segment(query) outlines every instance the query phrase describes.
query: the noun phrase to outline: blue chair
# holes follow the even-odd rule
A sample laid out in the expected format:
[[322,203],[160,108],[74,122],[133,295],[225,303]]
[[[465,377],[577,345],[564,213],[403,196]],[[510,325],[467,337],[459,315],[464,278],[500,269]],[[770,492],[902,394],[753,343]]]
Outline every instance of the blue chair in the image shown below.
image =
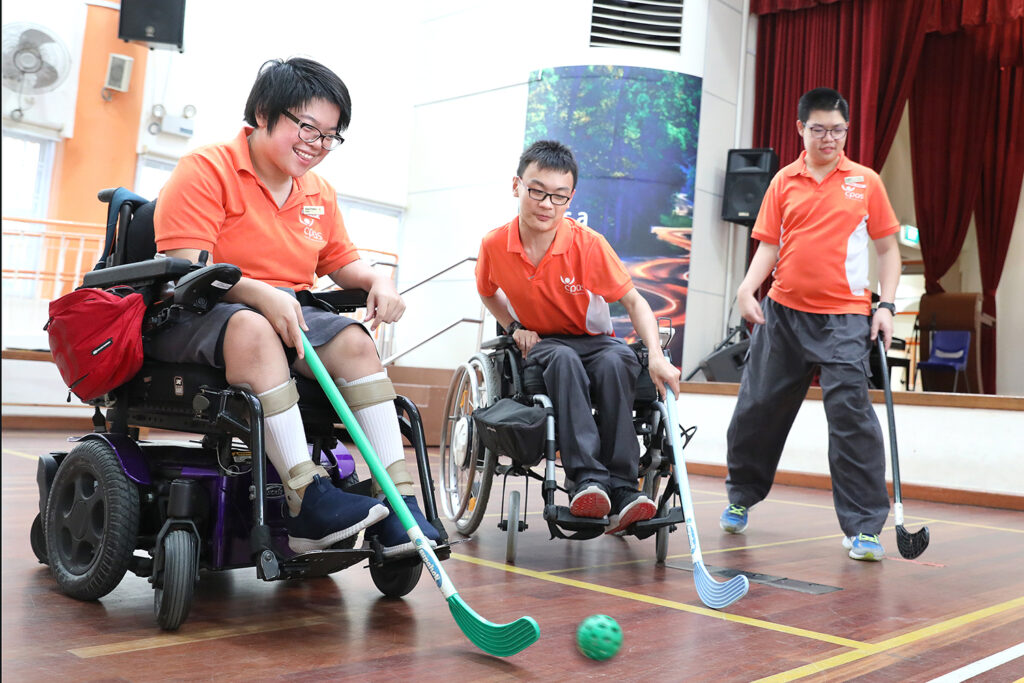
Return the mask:
[[929,358],[918,363],[916,372],[922,369],[954,372],[953,392],[956,392],[959,375],[963,371],[968,391],[970,391],[969,377],[967,371],[967,363],[971,340],[971,332],[960,330],[936,330],[932,334]]

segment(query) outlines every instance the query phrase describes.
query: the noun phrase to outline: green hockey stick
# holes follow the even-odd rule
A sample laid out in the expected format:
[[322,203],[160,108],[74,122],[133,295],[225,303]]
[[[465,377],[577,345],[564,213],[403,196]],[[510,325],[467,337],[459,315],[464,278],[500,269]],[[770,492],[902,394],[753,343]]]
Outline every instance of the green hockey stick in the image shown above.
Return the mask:
[[310,344],[305,334],[300,331],[306,360],[363,457],[374,478],[380,486],[417,550],[421,559],[444,597],[457,624],[470,641],[487,653],[501,657],[510,656],[523,650],[539,639],[540,631],[538,624],[532,617],[525,616],[507,624],[495,624],[483,618],[470,608],[459,595],[399,493],[337,387]]

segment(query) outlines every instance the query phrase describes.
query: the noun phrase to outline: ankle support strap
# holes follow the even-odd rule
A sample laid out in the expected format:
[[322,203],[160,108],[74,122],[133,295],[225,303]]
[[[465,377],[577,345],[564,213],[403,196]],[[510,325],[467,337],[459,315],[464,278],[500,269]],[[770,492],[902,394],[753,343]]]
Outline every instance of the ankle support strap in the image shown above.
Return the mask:
[[[404,460],[399,460],[386,467],[386,471],[394,483],[396,488],[402,496],[415,495],[415,488],[410,474],[409,473]],[[374,496],[381,494],[382,489],[374,478],[371,490]]]
[[325,478],[329,476],[325,468],[309,460],[300,463],[290,468],[288,472],[289,479],[284,483],[293,490],[298,490],[312,483],[314,476],[318,475]]
[[384,378],[354,385],[348,384],[342,385],[338,382],[338,387],[349,408],[354,412],[358,410],[394,400],[397,396],[390,378]]
[[270,417],[285,412],[298,403],[299,396],[295,380],[291,379],[283,384],[257,395],[257,397],[260,401],[263,409],[264,418]]

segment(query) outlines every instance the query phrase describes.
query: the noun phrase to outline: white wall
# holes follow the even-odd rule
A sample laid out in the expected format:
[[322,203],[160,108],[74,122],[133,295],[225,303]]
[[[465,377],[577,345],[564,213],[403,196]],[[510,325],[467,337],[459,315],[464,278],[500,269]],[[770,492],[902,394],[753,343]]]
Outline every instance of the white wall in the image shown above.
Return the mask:
[[1021,189],[1013,235],[1009,246],[1001,281],[996,293],[997,317],[997,392],[1004,395],[1024,395],[1024,361],[1020,352],[1024,344],[1024,282],[1024,188]]
[[[1024,428],[1024,414],[1019,411],[904,405],[894,405],[901,483],[1024,496],[1024,443],[1019,439],[1001,439],[998,444],[988,439],[993,435],[1020,434]],[[735,396],[683,393],[679,401],[680,422],[683,426],[698,425],[698,431],[686,450],[687,462],[726,465],[726,434],[736,400]],[[782,471],[828,475],[828,429],[821,400],[807,399],[802,405],[787,440],[779,465]],[[874,408],[883,431],[890,481],[891,477],[888,430],[885,404],[875,404]]]

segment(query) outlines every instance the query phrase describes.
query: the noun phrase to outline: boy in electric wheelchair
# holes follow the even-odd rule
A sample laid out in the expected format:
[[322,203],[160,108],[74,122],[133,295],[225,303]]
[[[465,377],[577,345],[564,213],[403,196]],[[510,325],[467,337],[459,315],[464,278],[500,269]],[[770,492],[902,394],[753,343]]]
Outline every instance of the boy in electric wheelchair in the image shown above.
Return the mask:
[[568,511],[575,517],[609,520],[605,533],[620,533],[635,523],[652,519],[658,510],[655,501],[637,489],[640,449],[634,429],[633,406],[641,363],[633,349],[613,334],[608,303],[620,300],[641,340],[649,350],[649,375],[661,397],[668,387],[677,396],[680,373],[662,353],[657,322],[647,301],[637,292],[623,264],[601,234],[564,216],[576,189],[578,166],[570,149],[557,141],[539,141],[522,153],[511,192],[519,201],[519,215],[510,222],[483,237],[476,268],[477,289],[485,306],[512,338],[525,360],[525,370],[539,367],[558,422],[557,445],[567,478],[574,483]]
[[289,370],[313,377],[303,357],[299,331],[304,329],[424,533],[435,543],[439,534],[420,512],[407,468],[394,404],[395,393],[364,325],[312,305],[301,305],[295,293],[311,289],[318,276],[327,275],[342,288],[367,290],[366,318],[373,327],[400,319],[406,307],[389,277],[374,272],[359,256],[345,229],[332,187],[310,171],[343,142],[341,135],[351,119],[351,104],[346,85],[331,71],[315,61],[296,58],[287,61],[271,60],[263,65],[245,106],[246,127],[229,143],[203,147],[182,158],[161,192],[154,219],[156,246],[164,255],[195,261],[201,249],[211,252],[214,262],[238,265],[243,275],[218,305],[204,315],[187,314],[149,341],[148,356],[161,361],[198,363],[224,368],[229,383],[249,387],[263,405],[267,456],[282,479],[290,514],[287,519],[290,546],[296,553],[326,548],[365,529],[380,538],[385,556],[414,549],[388,502],[343,491],[331,485],[324,468],[310,459],[297,404],[298,394]]

